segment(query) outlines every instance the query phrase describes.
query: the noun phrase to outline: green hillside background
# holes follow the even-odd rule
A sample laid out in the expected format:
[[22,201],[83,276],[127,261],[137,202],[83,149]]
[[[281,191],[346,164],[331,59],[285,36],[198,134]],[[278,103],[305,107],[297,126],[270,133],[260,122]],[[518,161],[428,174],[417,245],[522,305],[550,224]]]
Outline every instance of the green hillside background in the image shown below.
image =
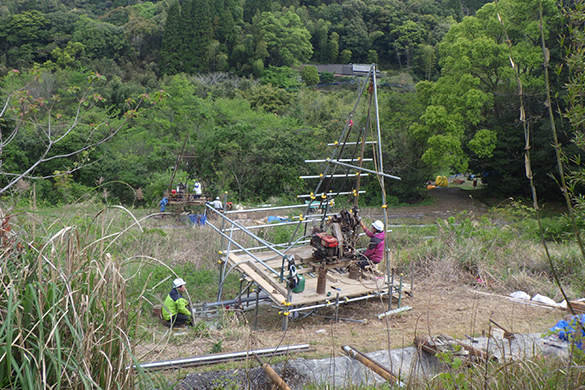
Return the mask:
[[[560,199],[558,166],[551,117],[556,124],[559,149],[569,170],[577,167],[579,119],[566,116],[577,102],[569,89],[579,66],[572,67],[569,59],[580,43],[571,38],[573,24],[559,3],[542,1],[542,32],[539,1],[502,0],[497,3],[459,0],[295,1],[225,0],[119,1],[7,0],[0,7],[0,62],[2,117],[2,195],[30,197],[33,181],[36,199],[50,205],[72,202],[88,194],[98,194],[109,202],[146,206],[155,206],[168,186],[179,154],[192,157],[179,163],[175,182],[199,179],[210,197],[227,191],[236,202],[263,201],[273,197],[290,199],[315,187],[298,176],[320,170],[303,164],[304,159],[328,157],[325,145],[336,140],[356,102],[357,78],[316,72],[315,64],[376,64],[380,72],[379,101],[385,172],[403,178],[386,184],[390,203],[412,203],[422,200],[424,184],[438,175],[475,174],[496,197],[531,197],[523,151],[532,150],[532,177],[543,199]],[[75,123],[74,128],[56,144],[46,136],[52,117],[62,130]],[[94,98],[90,106],[83,100],[83,118],[74,119],[83,92]],[[163,97],[156,106],[140,102],[157,94]],[[366,123],[363,105],[355,119],[357,126]],[[548,81],[544,72],[543,44],[547,49]],[[553,99],[552,116],[548,112],[547,86]],[[87,145],[99,135],[108,142]],[[573,190],[579,194],[580,184],[576,181]],[[131,112],[138,103],[143,112]],[[29,170],[41,158],[48,160]]]

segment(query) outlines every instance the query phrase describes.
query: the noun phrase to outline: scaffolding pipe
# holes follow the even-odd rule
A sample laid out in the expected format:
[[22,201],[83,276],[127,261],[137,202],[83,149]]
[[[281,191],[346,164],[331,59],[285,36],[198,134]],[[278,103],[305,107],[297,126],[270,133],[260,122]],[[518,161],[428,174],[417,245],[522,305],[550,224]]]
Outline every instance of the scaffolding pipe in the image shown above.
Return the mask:
[[[328,159],[327,162],[329,164],[334,164],[356,169],[362,171],[368,172],[374,174],[398,180],[402,180],[400,179],[402,178],[395,176],[372,170],[361,167],[348,164],[333,160]],[[368,174],[361,174],[358,176],[368,176]],[[344,178],[348,175],[343,175]]]
[[289,386],[286,383],[274,370],[268,363],[263,363],[263,362],[258,355],[254,354],[254,357],[258,362],[261,366],[264,371],[270,378],[277,387],[282,390],[291,390]]
[[[259,259],[253,254],[248,250],[239,244],[234,240],[231,242],[244,252],[250,256],[255,260],[264,266],[269,270],[278,276],[279,276],[279,273],[275,270]],[[208,222],[207,221],[207,225],[212,227],[216,232],[228,239],[227,235],[222,232],[216,227],[212,224]],[[273,248],[269,247],[267,247],[271,249]]]
[[321,219],[322,217],[322,215],[318,214],[310,214],[312,215],[308,215],[302,216],[304,215],[293,216],[290,218],[295,219],[300,219],[301,221],[306,219],[308,220]]
[[349,356],[357,360],[361,363],[392,384],[399,384],[401,383],[397,377],[388,369],[377,362],[369,358],[365,355],[360,352],[349,346],[342,346],[341,349]]
[[[286,252],[291,249],[296,245],[301,244],[305,244],[310,243],[310,239],[304,240],[300,240],[300,239],[296,241],[295,241],[293,245],[291,247],[291,245],[287,243],[274,244],[271,246],[278,247],[283,247],[285,248],[284,252]],[[253,250],[257,250],[269,248],[270,247],[264,246],[260,246],[256,247],[252,247],[241,249],[232,250],[231,253],[237,253],[241,252],[245,250],[251,251]],[[359,236],[365,235],[365,233],[360,233]]]
[[244,213],[255,212],[264,211],[279,210],[283,209],[300,208],[308,206],[304,204],[300,204],[302,205],[279,206],[252,209],[240,210],[231,210],[226,212],[225,214],[233,214]]
[[256,302],[255,311],[254,330],[258,329],[257,328],[258,311],[259,307],[259,297],[261,289],[258,285],[257,287],[256,290]]
[[[220,277],[217,297],[215,301],[219,301],[221,298],[222,293],[223,289],[223,285],[225,277],[225,272],[227,263],[228,255],[230,251],[231,247],[231,244],[233,240],[233,231],[231,231],[230,234],[229,240],[227,245],[227,249],[225,257],[222,262],[221,260],[220,263]],[[225,220],[224,218],[224,223],[222,223],[222,230],[224,230],[224,226]],[[222,238],[221,245],[220,247],[223,248],[223,236]],[[227,198],[227,193],[226,195],[226,200]]]
[[251,355],[265,356],[270,355],[281,354],[291,352],[295,352],[309,349],[309,344],[298,344],[300,345],[285,346],[247,351],[204,356],[154,362],[134,365],[126,367],[126,369],[135,368],[133,369],[141,368],[145,370],[152,370],[174,368],[178,368],[188,366],[195,366],[216,363],[224,361],[240,359],[246,359]]
[[[372,295],[368,295],[351,298],[344,299],[339,301],[339,303],[348,303],[356,301],[378,297],[388,295],[388,292],[383,291]],[[315,305],[309,306],[290,309],[289,312],[290,313],[298,312],[306,310],[319,308],[324,307],[331,306],[336,304],[335,302],[327,301],[326,303]]]
[[[372,158],[368,158],[360,159],[362,158],[358,158],[356,159],[339,159],[336,161],[347,162],[357,162],[361,161],[364,162],[370,162],[374,160]],[[325,159],[321,159],[319,160],[304,160],[305,163],[323,163],[328,161]]]
[[[377,92],[377,83],[375,75],[375,64],[371,64],[374,71],[372,79],[374,93],[376,124],[378,142],[377,146],[378,150],[379,165],[378,169],[380,172],[384,172],[383,165],[382,144],[379,115],[379,110]],[[383,206],[384,226],[387,227],[388,223],[387,201],[385,188],[384,175],[380,175],[379,179],[381,187],[383,200]],[[386,261],[388,281],[390,279],[390,268],[391,268],[389,256],[388,241],[385,236],[384,245],[384,258]],[[392,299],[389,299],[389,310],[390,308]]]
[[[300,223],[296,221],[288,221],[286,222],[282,222],[270,224],[249,226],[245,229],[251,230],[265,228],[270,227],[283,226]],[[238,231],[243,229],[241,228],[229,228],[224,230],[225,231]],[[301,223],[308,223],[313,221],[304,220],[306,221],[301,221]]]
[[340,192],[336,193],[330,192],[326,194],[325,193],[317,194],[318,195],[311,194],[297,195],[297,198],[320,198],[324,196],[333,198],[333,197],[341,195],[352,195],[356,193],[362,194],[367,192],[365,191],[358,191],[356,192],[352,191],[348,191],[346,192]]
[[[369,176],[369,174],[365,173],[364,174],[347,172],[349,173],[342,174],[320,175],[313,175],[299,176],[300,179],[314,179],[335,178],[346,178],[349,176],[361,176],[359,177],[365,176]],[[342,165],[354,167],[348,164],[343,163],[339,163],[339,165]],[[361,170],[366,170],[367,172],[366,168]]]
[[268,294],[264,294],[261,296],[258,297],[260,298],[253,297],[237,298],[229,300],[220,301],[208,303],[205,303],[206,307],[211,307],[229,305],[237,303],[243,303],[250,302],[254,301],[258,299],[263,300],[268,299],[270,298]]
[[[265,249],[268,247],[264,246],[258,246],[260,247],[255,247],[245,248],[248,250],[256,250]],[[297,244],[305,244],[310,242],[310,240],[301,240],[303,241],[298,241]],[[275,246],[280,247],[289,247],[288,244],[283,244],[285,243],[281,244],[275,244]],[[231,253],[238,253],[243,251],[242,249],[238,249],[236,250],[232,250]]]
[[[360,144],[363,142],[345,142],[344,145],[355,145]],[[331,146],[340,146],[340,144],[336,142],[337,143],[329,143],[326,145]],[[378,142],[376,141],[366,141],[365,144],[375,144]]]
[[[283,330],[286,331],[287,331],[288,327],[288,320],[290,312],[290,310],[289,310],[283,314]],[[291,298],[292,290],[289,283],[289,285],[287,287],[287,296],[285,304],[289,306],[291,302]]]
[[[223,220],[227,220],[231,222],[233,227],[233,225],[234,225],[242,229],[242,231],[254,239],[258,242],[263,244],[279,255],[284,257],[286,255],[275,248],[274,249],[272,244],[266,241],[260,237],[249,231],[245,226],[234,220],[231,220],[227,217],[221,213],[218,212],[214,209],[210,207],[217,214],[222,217]],[[210,223],[210,225],[214,227],[217,231],[217,228]]]
[[[343,129],[342,133],[339,138],[339,141],[335,143],[338,144],[344,140],[348,132],[352,126],[350,126],[350,121],[358,106],[362,95],[364,91],[367,84],[367,76],[357,94],[357,99],[353,108]],[[335,159],[335,156],[339,154],[340,149],[336,147],[332,152],[331,159]],[[315,188],[314,193],[318,193],[320,188],[323,182],[324,181],[320,180]],[[295,230],[291,236],[291,242],[297,233],[299,228],[302,224],[298,224]],[[330,164],[327,164],[323,173],[325,175],[329,173]],[[306,206],[304,214],[305,215],[309,214],[310,208],[310,204]],[[368,73],[368,77],[369,77],[371,70]]]

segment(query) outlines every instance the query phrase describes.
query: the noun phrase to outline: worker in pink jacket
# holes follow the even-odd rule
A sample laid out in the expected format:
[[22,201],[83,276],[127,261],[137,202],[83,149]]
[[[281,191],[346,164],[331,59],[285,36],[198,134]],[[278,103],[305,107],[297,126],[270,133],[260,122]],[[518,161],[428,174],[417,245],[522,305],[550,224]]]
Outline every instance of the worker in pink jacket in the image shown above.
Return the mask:
[[365,234],[371,239],[365,252],[362,253],[362,258],[358,261],[358,265],[363,268],[371,263],[378,264],[383,259],[384,253],[384,249],[385,231],[383,221],[377,220],[371,224],[373,231],[369,230],[361,220],[359,225],[364,229]]

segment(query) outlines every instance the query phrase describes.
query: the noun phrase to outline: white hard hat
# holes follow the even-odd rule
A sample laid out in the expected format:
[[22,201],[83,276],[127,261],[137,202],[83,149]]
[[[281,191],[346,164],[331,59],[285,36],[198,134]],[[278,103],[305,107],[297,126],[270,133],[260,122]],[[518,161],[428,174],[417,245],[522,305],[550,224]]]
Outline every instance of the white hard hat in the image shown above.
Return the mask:
[[372,223],[372,225],[376,230],[380,231],[384,231],[384,225],[382,221],[378,220],[376,220],[376,221]]
[[220,198],[218,197],[216,197],[216,200],[220,200]]
[[177,278],[173,281],[173,285],[176,289],[177,288],[186,284],[184,280],[181,278]]

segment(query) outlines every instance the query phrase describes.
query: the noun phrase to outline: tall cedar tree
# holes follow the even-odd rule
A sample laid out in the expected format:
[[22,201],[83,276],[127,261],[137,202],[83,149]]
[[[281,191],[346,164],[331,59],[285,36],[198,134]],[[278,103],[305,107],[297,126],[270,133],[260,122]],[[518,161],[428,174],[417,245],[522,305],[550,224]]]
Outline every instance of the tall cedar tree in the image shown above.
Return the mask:
[[195,53],[193,49],[195,37],[195,32],[198,27],[196,26],[197,22],[194,16],[197,14],[193,0],[183,0],[181,7],[181,17],[177,24],[180,26],[182,37],[182,44],[180,54],[181,60],[183,65],[181,71],[188,73],[193,73],[198,62],[202,58],[199,53]]
[[225,45],[227,49],[230,53],[237,37],[235,30],[236,25],[233,13],[233,2],[222,0],[215,0],[213,3],[214,8],[213,13],[212,23],[215,34],[214,38],[223,45]]
[[168,11],[162,39],[162,47],[160,53],[160,65],[161,71],[165,74],[174,74],[182,70],[181,59],[180,53],[182,52],[181,48],[183,45],[181,27],[178,22],[181,17],[180,7],[177,1],[173,1],[170,6]]
[[213,37],[212,22],[212,8],[209,0],[194,0],[192,6],[190,17],[192,36],[186,39],[190,46],[189,62],[192,66],[193,71],[198,72],[206,71],[209,63],[214,59],[208,58],[207,51]]
[[243,10],[244,22],[251,23],[254,16],[258,10],[261,14],[263,12],[267,12],[271,11],[271,4],[270,0],[245,0],[244,3]]

